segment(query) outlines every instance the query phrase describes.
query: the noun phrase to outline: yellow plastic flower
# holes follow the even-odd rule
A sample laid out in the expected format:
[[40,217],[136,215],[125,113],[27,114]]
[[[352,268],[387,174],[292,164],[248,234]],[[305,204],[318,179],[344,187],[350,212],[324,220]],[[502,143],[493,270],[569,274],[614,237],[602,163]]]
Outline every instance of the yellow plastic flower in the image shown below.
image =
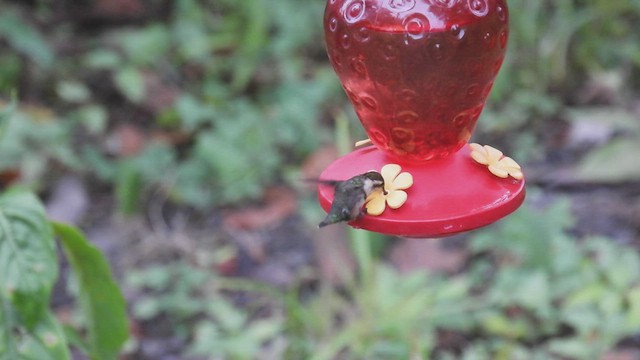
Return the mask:
[[381,174],[385,181],[385,188],[386,194],[382,190],[374,192],[367,198],[365,207],[369,215],[377,216],[381,214],[385,211],[386,205],[393,209],[397,209],[405,203],[408,197],[407,193],[404,191],[413,185],[413,178],[411,174],[407,172],[401,172],[401,167],[396,164],[387,164],[381,168]]
[[368,138],[363,140],[358,141],[355,143],[355,147],[359,147],[366,146],[372,144],[372,141]]
[[523,179],[523,174],[520,165],[518,164],[512,159],[503,155],[501,151],[488,145],[483,146],[476,143],[468,144],[472,150],[471,157],[477,162],[488,167],[489,171],[496,176],[502,178],[506,178],[510,176],[518,180]]

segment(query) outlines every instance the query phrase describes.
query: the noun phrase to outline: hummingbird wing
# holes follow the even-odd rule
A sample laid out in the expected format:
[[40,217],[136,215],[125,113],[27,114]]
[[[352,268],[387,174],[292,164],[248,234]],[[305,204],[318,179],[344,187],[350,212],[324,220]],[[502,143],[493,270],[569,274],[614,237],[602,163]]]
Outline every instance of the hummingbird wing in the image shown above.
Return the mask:
[[332,186],[336,187],[335,186],[344,181],[337,180],[323,179],[302,179],[306,182],[316,183],[326,185]]

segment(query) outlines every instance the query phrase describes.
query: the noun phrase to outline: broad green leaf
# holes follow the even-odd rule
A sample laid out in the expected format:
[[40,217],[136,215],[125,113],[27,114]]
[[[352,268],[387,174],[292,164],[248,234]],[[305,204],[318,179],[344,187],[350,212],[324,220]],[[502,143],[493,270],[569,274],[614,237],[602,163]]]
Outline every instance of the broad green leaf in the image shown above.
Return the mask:
[[35,28],[22,21],[19,15],[12,11],[4,11],[0,16],[0,39],[4,39],[17,51],[25,55],[42,67],[49,67],[54,64],[55,54],[47,42]]
[[120,92],[127,97],[127,99],[134,103],[140,103],[144,98],[146,89],[145,88],[144,77],[138,69],[131,67],[125,67],[117,72],[115,75],[114,80],[117,87]]
[[549,292],[549,282],[547,276],[542,272],[532,272],[527,276],[523,276],[514,293],[514,298],[522,305],[541,314],[545,314],[549,311],[551,304],[551,300]]
[[521,338],[527,335],[531,330],[522,319],[511,319],[500,313],[495,312],[481,319],[481,327],[490,334],[516,339],[517,338]]
[[0,302],[2,306],[0,313],[0,359],[41,360],[60,360],[69,359],[67,343],[64,333],[60,325],[50,311],[45,311],[31,329],[27,329],[20,323],[16,313],[7,299],[0,298]]
[[0,296],[8,298],[13,304],[22,317],[28,327],[33,326],[48,305],[50,291],[57,278],[57,261],[52,231],[46,217],[44,208],[34,195],[24,190],[13,190],[0,195]]
[[80,290],[80,300],[88,323],[89,345],[93,357],[98,360],[115,359],[128,336],[128,323],[126,313],[125,301],[119,288],[112,276],[108,262],[98,248],[93,245],[75,228],[61,223],[53,223],[53,228],[60,241],[79,282]]
[[608,287],[604,284],[600,282],[595,282],[582,287],[577,291],[569,295],[566,300],[566,304],[568,307],[589,305],[594,304],[600,299],[609,291]]
[[14,189],[0,195],[0,358],[17,359],[51,360],[68,359],[67,344],[63,333],[54,316],[49,312],[48,308],[51,289],[57,278],[57,260],[52,229],[46,217],[44,208],[34,195],[24,190]]
[[282,328],[282,324],[278,321],[274,319],[268,319],[266,320],[259,320],[251,323],[244,333],[249,339],[255,342],[265,342],[274,337],[276,337]]
[[218,322],[221,330],[231,332],[238,331],[242,331],[242,328],[247,324],[247,314],[240,311],[227,301],[221,298],[210,302],[208,311]]
[[578,122],[584,126],[605,132],[626,131],[640,131],[640,124],[637,120],[637,118],[633,113],[626,110],[614,107],[582,107],[578,108],[567,109],[568,120],[575,126]]
[[70,359],[66,338],[63,329],[53,314],[48,312],[40,320],[35,327],[32,332],[23,335],[21,341],[19,348],[19,359],[24,360],[57,360]]
[[111,50],[103,49],[96,49],[89,53],[84,56],[83,62],[86,67],[93,69],[114,69],[120,66],[122,60],[120,55],[116,52]]
[[140,172],[139,170],[132,161],[126,161],[121,164],[116,181],[116,195],[119,213],[128,216],[133,214],[138,210],[139,195],[143,185]]
[[582,359],[599,358],[593,353],[593,349],[589,347],[588,343],[580,338],[574,337],[566,339],[562,338],[551,340],[548,345],[549,351],[554,354],[565,358],[576,359]]
[[640,144],[638,137],[633,138],[623,138],[617,139],[587,155],[579,164],[577,170],[577,176],[583,180],[610,183],[614,182],[627,181],[640,179]]
[[62,330],[67,340],[68,345],[80,351],[87,356],[90,354],[90,350],[85,340],[79,332],[78,330],[69,325],[63,325]]
[[107,126],[108,122],[108,114],[104,107],[97,105],[88,105],[82,107],[73,113],[78,120],[91,135],[98,135],[103,134]]
[[0,136],[2,133],[2,127],[7,123],[9,119],[15,112],[17,108],[17,101],[15,100],[15,96],[13,96],[11,102],[7,104],[3,104],[3,106],[0,110]]
[[628,328],[640,328],[640,287],[636,287],[631,289],[627,295],[627,300],[629,307],[627,314],[627,324]]
[[73,103],[81,103],[85,102],[89,100],[91,96],[91,91],[84,83],[76,81],[60,81],[56,87],[56,91],[58,96],[65,101]]
[[253,0],[245,2],[240,2],[242,11],[246,15],[243,38],[238,47],[238,56],[235,62],[234,69],[233,80],[231,87],[236,90],[239,90],[246,86],[260,61],[261,52],[263,52],[267,41],[269,22],[269,18],[266,11],[267,3],[263,0]]
[[18,350],[18,345],[14,335],[13,337],[14,331],[18,325],[15,312],[12,307],[8,299],[4,297],[4,293],[0,295],[0,304],[3,308],[0,308],[0,354],[2,354],[4,358],[12,359],[17,358]]
[[154,24],[142,29],[139,29],[118,33],[117,36],[124,51],[130,60],[136,64],[143,65],[149,64],[157,61],[165,55],[170,45],[169,40],[169,34],[165,26],[158,24]]
[[180,97],[176,102],[175,107],[181,122],[183,129],[187,131],[194,131],[207,122],[211,122],[216,116],[216,111],[214,107],[209,104],[203,103],[191,95],[187,94]]

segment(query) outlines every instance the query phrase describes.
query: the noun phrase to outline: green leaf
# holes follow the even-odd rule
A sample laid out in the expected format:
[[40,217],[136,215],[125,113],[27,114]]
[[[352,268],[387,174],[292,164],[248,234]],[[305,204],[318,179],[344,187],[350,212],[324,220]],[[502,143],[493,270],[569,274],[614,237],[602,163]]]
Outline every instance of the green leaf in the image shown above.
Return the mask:
[[51,289],[57,278],[58,266],[52,229],[46,217],[44,208],[37,198],[26,190],[14,189],[0,195],[0,352],[1,358],[18,359],[56,360],[69,358],[65,337],[57,321],[48,309]]
[[90,350],[85,340],[77,330],[69,325],[63,325],[62,329],[69,345],[69,347],[72,347],[82,352],[86,356],[88,357],[90,353]]
[[126,161],[121,164],[116,181],[116,194],[119,214],[120,213],[127,216],[135,214],[138,208],[139,197],[142,187],[143,187],[141,175],[139,170],[132,161]]
[[194,131],[198,129],[198,127],[213,120],[216,114],[215,108],[208,104],[203,103],[191,95],[185,94],[176,101],[175,107],[182,124],[182,128],[187,131]]
[[50,292],[57,278],[57,260],[51,227],[47,221],[44,208],[34,195],[24,190],[12,190],[0,196],[0,296],[6,296],[14,305],[28,327],[34,326],[47,306]]
[[127,31],[117,34],[124,51],[128,56],[128,58],[136,64],[143,65],[152,63],[163,57],[169,48],[169,34],[166,27],[160,24],[154,24],[142,29]]
[[78,279],[80,287],[80,300],[88,322],[89,344],[93,358],[101,360],[116,359],[120,349],[128,337],[128,324],[124,297],[113,278],[107,261],[101,252],[93,245],[75,228],[61,223],[53,223],[54,232],[59,238],[71,265]]
[[104,107],[97,105],[88,105],[82,107],[75,112],[74,113],[74,118],[76,118],[91,135],[98,135],[103,134],[107,126],[108,122],[108,114]]
[[627,314],[627,327],[631,329],[636,329],[640,327],[640,287],[636,287],[631,289],[627,295],[627,300],[629,307]]
[[21,338],[22,342],[19,347],[20,360],[55,360],[70,359],[66,337],[62,327],[52,313],[48,311],[31,333],[26,334]]
[[237,309],[227,301],[222,298],[210,302],[208,310],[209,313],[216,318],[222,330],[232,332],[240,332],[247,322],[247,315]]
[[102,49],[94,50],[86,55],[83,60],[83,65],[89,68],[94,69],[115,69],[120,66],[122,60],[120,55],[116,52],[111,50]]
[[565,358],[576,359],[581,359],[598,358],[593,352],[593,349],[589,347],[587,342],[580,338],[574,337],[575,338],[563,339],[555,339],[550,341],[548,345],[549,351],[554,354]]
[[638,123],[637,118],[633,113],[624,109],[613,107],[581,107],[567,109],[568,120],[575,126],[578,124],[605,132],[615,132],[617,131],[626,132],[640,131],[640,123]]
[[254,0],[244,3],[244,12],[247,16],[245,30],[239,50],[236,65],[234,68],[234,74],[232,86],[233,89],[241,89],[248,83],[256,68],[260,60],[260,54],[268,41],[267,39],[269,23],[269,18],[266,10],[267,2],[263,0]]
[[530,309],[535,310],[543,314],[547,313],[550,309],[551,305],[551,300],[549,292],[549,282],[547,276],[542,272],[532,272],[527,276],[523,276],[514,293],[514,298],[520,304]]
[[90,99],[91,95],[90,89],[84,84],[80,82],[76,81],[62,81],[57,84],[56,91],[58,96],[62,99],[68,102],[75,103],[80,103],[85,102]]
[[640,142],[637,138],[623,138],[617,139],[602,147],[593,151],[582,160],[577,169],[577,176],[583,180],[602,182],[608,183],[624,181],[628,181],[640,179],[640,157],[632,154],[640,154]]
[[511,319],[500,313],[494,312],[482,318],[481,323],[482,328],[490,334],[516,339],[524,337],[532,331],[522,319]]
[[4,38],[15,50],[25,55],[42,67],[49,67],[54,64],[55,54],[45,39],[32,27],[21,20],[19,14],[12,11],[4,11],[0,16],[0,39]]
[[15,112],[17,108],[17,102],[15,98],[15,94],[14,93],[12,97],[11,102],[6,105],[3,106],[0,110],[0,134],[2,134],[2,132],[3,128],[8,121],[13,115]]
[[16,339],[13,335],[16,327],[19,326],[16,319],[15,312],[9,300],[2,294],[0,294],[0,304],[2,307],[0,310],[0,354],[6,354],[6,358],[13,359],[17,357],[18,349],[18,345]]
[[140,103],[144,98],[146,90],[143,76],[139,70],[133,67],[126,67],[116,72],[114,80],[119,91],[129,100],[134,103]]

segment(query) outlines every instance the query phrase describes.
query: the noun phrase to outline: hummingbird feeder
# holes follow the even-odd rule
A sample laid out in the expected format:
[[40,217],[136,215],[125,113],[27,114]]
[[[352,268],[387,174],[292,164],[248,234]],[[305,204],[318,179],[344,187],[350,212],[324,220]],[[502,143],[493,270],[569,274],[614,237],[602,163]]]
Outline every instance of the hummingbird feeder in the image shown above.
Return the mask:
[[[381,233],[409,237],[440,237],[475,229],[492,223],[516,210],[523,202],[525,195],[525,180],[519,165],[494,147],[468,143],[504,58],[508,36],[508,14],[506,0],[328,0],[324,17],[325,37],[329,59],[372,144],[358,149],[338,159],[322,172],[320,179],[343,180],[371,170],[381,171],[385,179],[386,191],[373,194],[366,204],[368,214],[352,222],[351,226]],[[328,212],[333,200],[333,188],[320,184],[318,194],[320,205]]]

